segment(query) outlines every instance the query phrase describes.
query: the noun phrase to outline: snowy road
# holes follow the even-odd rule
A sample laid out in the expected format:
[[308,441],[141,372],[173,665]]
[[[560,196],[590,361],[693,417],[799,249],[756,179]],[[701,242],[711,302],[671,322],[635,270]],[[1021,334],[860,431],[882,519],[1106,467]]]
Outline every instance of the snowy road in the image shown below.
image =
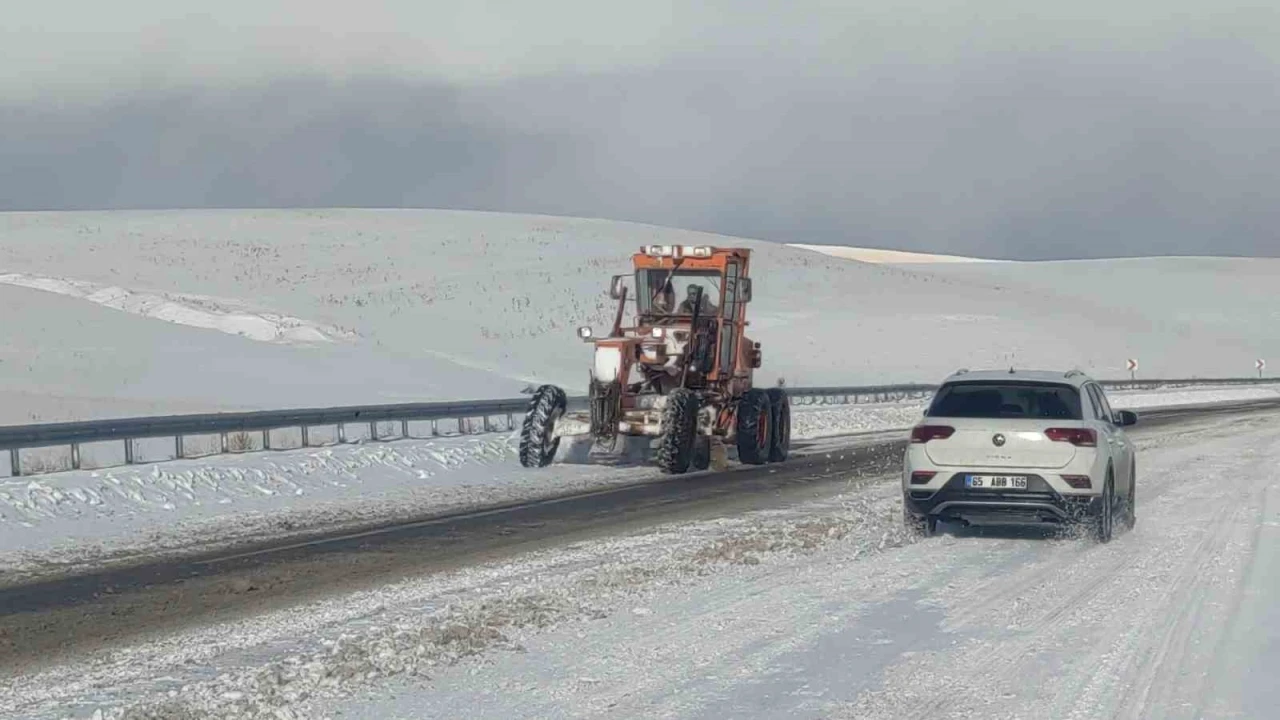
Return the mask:
[[[0,635],[19,662],[0,664],[0,717],[103,717],[388,718],[706,717],[919,718],[1270,718],[1280,696],[1269,679],[1280,641],[1280,614],[1269,600],[1280,582],[1279,413],[1213,417],[1139,430],[1139,525],[1109,545],[1029,531],[955,531],[916,543],[900,533],[896,484],[884,477],[777,487],[714,512],[655,504],[645,512],[669,516],[661,524],[615,516],[574,535],[478,553],[452,568],[424,558],[392,567],[393,580],[317,590],[305,598],[253,604],[254,594],[271,595],[271,577],[224,578],[182,591],[216,609],[209,616],[167,623],[161,608],[182,598],[158,593],[152,606],[120,604],[141,628],[92,644],[23,654],[24,640],[76,629],[66,618],[33,617],[28,628],[0,625]],[[227,598],[255,606],[238,614],[217,603]]]
[[1280,428],[1270,419],[1225,425],[1203,439],[1178,433],[1144,441],[1140,526],[1108,546],[1023,532],[952,534],[867,558],[852,557],[840,543],[803,561],[780,562],[743,576],[655,597],[645,614],[561,629],[479,668],[457,668],[432,681],[364,695],[345,705],[338,717],[443,717],[463,707],[471,717],[892,718],[1274,718],[1280,695],[1272,676],[1280,658],[1280,613],[1273,599],[1280,588]]

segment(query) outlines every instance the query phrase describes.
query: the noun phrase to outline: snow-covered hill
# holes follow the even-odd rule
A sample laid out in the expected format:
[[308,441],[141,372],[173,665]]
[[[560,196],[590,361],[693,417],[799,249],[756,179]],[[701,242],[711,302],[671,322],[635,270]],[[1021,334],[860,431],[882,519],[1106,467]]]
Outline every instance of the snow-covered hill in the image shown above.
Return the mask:
[[629,254],[644,243],[744,245],[754,249],[755,300],[750,310],[752,336],[764,343],[766,382],[781,374],[791,385],[934,380],[960,366],[1078,366],[1102,377],[1122,376],[1125,357],[1139,357],[1144,375],[1249,375],[1256,357],[1280,357],[1280,260],[1179,258],[1055,263],[867,263],[774,243],[613,221],[490,213],[418,210],[336,210],[328,211],[197,211],[3,214],[0,223],[0,423],[137,413],[513,395],[530,382],[549,381],[580,389],[587,379],[589,352],[572,334],[577,325],[607,326],[613,309],[606,293],[609,275],[627,271]]

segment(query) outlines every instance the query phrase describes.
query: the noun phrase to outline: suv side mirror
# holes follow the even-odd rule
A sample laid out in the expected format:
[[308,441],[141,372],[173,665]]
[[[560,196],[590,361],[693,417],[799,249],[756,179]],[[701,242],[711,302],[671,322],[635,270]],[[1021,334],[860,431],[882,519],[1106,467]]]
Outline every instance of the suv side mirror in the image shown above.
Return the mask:
[[1124,410],[1117,411],[1116,424],[1122,427],[1134,426],[1138,421],[1138,415],[1132,411]]
[[752,280],[749,278],[741,278],[739,281],[739,301],[744,303],[752,301]]
[[621,299],[623,292],[625,275],[616,275],[612,277],[610,286],[609,295],[611,299],[616,300]]

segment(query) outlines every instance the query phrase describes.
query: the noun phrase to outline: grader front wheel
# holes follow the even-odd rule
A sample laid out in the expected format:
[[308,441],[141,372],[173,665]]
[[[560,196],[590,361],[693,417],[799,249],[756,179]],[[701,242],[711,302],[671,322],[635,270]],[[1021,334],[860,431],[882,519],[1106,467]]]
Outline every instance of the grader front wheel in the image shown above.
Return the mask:
[[560,438],[555,435],[555,425],[566,410],[567,398],[563,390],[553,385],[543,385],[534,393],[522,427],[519,455],[522,466],[529,468],[547,467],[553,461],[560,444]]
[[661,433],[656,459],[659,467],[663,472],[670,474],[679,474],[687,472],[693,460],[695,448],[699,399],[693,392],[683,388],[677,388],[669,394],[663,411]]

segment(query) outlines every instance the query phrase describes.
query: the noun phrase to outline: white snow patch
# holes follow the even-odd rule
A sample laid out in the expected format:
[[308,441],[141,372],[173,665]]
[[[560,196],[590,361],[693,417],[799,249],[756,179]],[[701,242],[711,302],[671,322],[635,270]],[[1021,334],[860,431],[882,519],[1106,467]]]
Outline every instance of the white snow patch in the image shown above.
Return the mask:
[[0,274],[0,283],[68,296],[138,316],[198,328],[209,329],[258,341],[289,344],[327,342],[333,341],[332,333],[302,319],[270,313],[255,313],[239,310],[227,302],[206,297],[176,293],[152,293],[113,286],[104,286],[77,280],[18,273]]
[[1262,386],[1185,388],[1154,391],[1133,391],[1109,393],[1107,398],[1115,408],[1131,409],[1135,410],[1147,407],[1233,402],[1264,399],[1280,397],[1280,385],[1266,385]]
[[922,253],[893,250],[834,245],[788,243],[789,246],[820,253],[834,257],[876,264],[955,263],[1012,262],[951,255]]

